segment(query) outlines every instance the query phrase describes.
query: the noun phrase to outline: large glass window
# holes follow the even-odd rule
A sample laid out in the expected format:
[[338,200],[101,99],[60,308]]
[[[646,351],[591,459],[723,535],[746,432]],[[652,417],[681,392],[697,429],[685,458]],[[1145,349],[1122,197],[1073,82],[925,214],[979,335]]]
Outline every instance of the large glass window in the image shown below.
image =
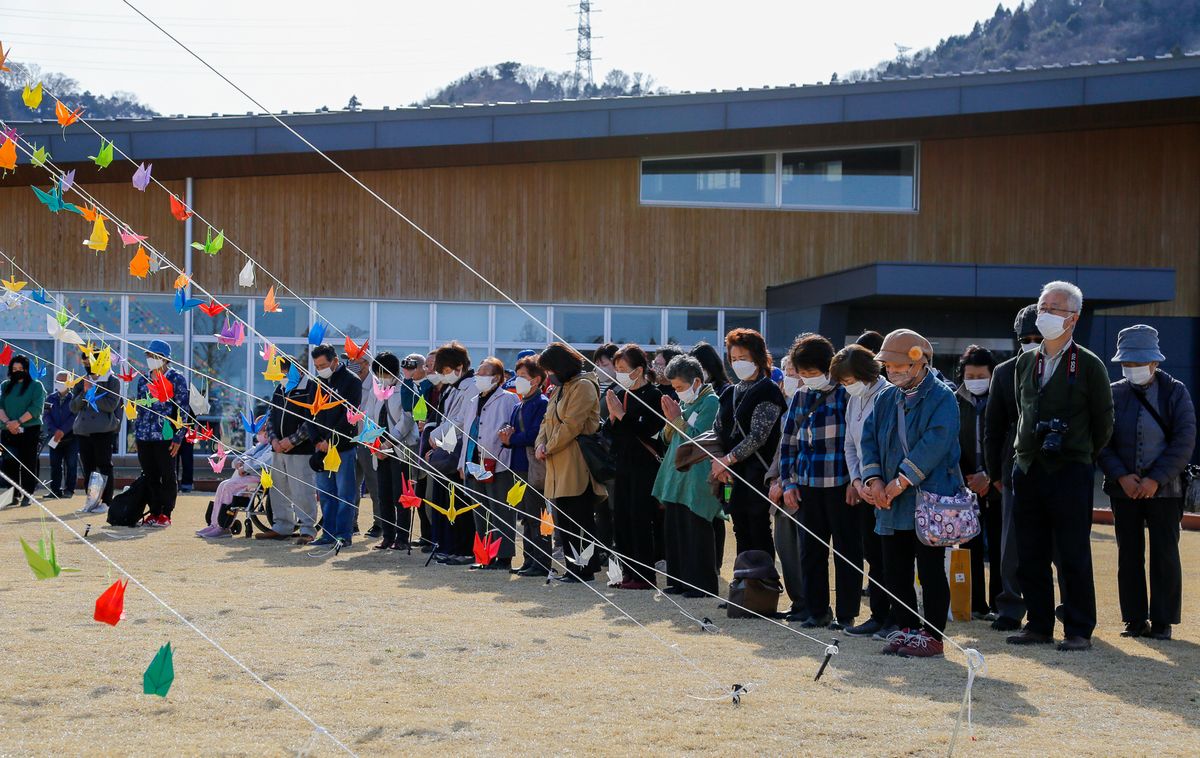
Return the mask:
[[706,341],[714,345],[718,339],[718,311],[714,310],[690,309],[692,310],[668,310],[668,321],[667,344],[673,343],[690,346],[701,341]]
[[552,325],[556,334],[568,343],[598,344],[604,342],[605,329],[604,320],[604,309],[597,307],[582,307],[556,306],[554,310],[554,321]]
[[475,304],[438,304],[436,312],[436,336],[439,343],[455,340],[462,342],[487,342],[489,338],[488,333],[488,306]]
[[339,336],[338,330],[349,336],[357,342],[361,343],[363,338],[369,337],[370,331],[370,303],[366,301],[347,301],[319,300],[315,307],[320,318],[327,321],[331,327],[329,331],[331,337]]
[[376,307],[376,324],[378,339],[411,340],[426,343],[429,338],[429,305],[425,303],[397,302],[379,302]]
[[[129,334],[148,334],[159,335],[170,334],[181,335],[184,327],[184,317],[175,308],[173,296],[139,295],[129,298]],[[193,312],[205,318],[197,308]]]
[[781,167],[781,204],[786,207],[840,208],[860,209],[911,210],[915,208],[915,148],[912,144],[901,146],[860,148],[783,153]]
[[[193,345],[191,384],[207,395],[210,405],[209,413],[200,417],[201,423],[209,423],[221,438],[241,447],[253,445],[253,441],[244,440],[244,430],[238,414],[250,405],[244,392],[246,385],[246,347],[230,349],[213,342],[198,342]],[[207,378],[215,377],[219,382]]]
[[255,321],[255,327],[256,331],[269,338],[294,337],[306,337],[309,330],[309,319],[310,311],[306,305],[296,300],[288,298],[278,298],[277,303],[281,309],[279,312],[263,313],[263,299],[255,299],[254,306],[257,310]]
[[661,334],[661,310],[656,308],[652,309],[612,308],[610,317],[611,331],[611,341],[621,345],[627,343],[635,343],[641,346],[656,345],[660,344]]
[[46,333],[46,316],[55,314],[57,308],[51,295],[51,306],[43,305],[28,299],[22,301],[17,307],[0,312],[0,330],[7,332],[25,332]]
[[77,317],[83,324],[72,325],[72,328],[78,327],[88,330],[101,330],[119,334],[121,330],[121,295],[88,295],[68,295],[65,299],[65,304],[69,312]]
[[645,203],[680,203],[754,205],[775,205],[775,176],[776,154],[763,154],[646,160],[642,162],[641,185],[641,200]]
[[542,324],[546,323],[546,308],[542,306],[528,306],[524,308],[537,319],[528,316],[521,310],[513,306],[499,306],[495,306],[495,339],[496,343],[507,342],[527,343],[534,348],[544,347],[547,342],[547,330]]

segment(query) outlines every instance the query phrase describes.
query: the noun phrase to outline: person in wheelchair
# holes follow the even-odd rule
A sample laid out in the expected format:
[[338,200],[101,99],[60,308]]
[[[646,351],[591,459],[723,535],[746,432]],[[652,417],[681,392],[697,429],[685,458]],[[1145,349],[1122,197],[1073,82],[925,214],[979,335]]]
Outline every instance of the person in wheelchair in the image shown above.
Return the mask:
[[[273,452],[265,426],[256,435],[256,445],[238,456],[233,463],[233,475],[218,485],[211,512],[210,525],[196,532],[197,536],[204,538],[221,538],[231,536],[231,529],[220,526],[220,514],[233,503],[234,497],[254,494],[260,484],[260,476],[263,470],[271,465]],[[261,415],[256,423],[262,420]]]

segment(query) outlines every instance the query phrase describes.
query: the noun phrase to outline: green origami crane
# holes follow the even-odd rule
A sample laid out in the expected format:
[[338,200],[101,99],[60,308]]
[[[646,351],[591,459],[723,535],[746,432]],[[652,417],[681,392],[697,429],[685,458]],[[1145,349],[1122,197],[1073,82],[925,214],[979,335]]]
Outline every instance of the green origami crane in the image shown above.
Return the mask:
[[112,163],[114,147],[112,141],[101,139],[101,145],[97,156],[88,156],[101,169],[106,168]]
[[161,647],[143,675],[143,693],[149,695],[156,695],[166,698],[174,678],[173,655],[170,643],[169,642]]
[[175,435],[174,428],[169,420],[164,420],[162,428],[162,439],[165,441],[169,441],[173,439]]
[[416,422],[426,421],[428,416],[428,406],[423,396],[419,396],[412,410],[412,417]]
[[66,568],[61,567],[57,561],[53,532],[49,532],[47,538],[38,540],[38,547],[36,551],[32,548],[21,537],[19,540],[24,551],[27,562],[38,580],[50,579],[58,576],[63,572],[78,572],[78,569]]
[[65,327],[68,323],[70,319],[69,315],[65,308],[60,307],[56,313],[56,321],[60,326]]
[[31,157],[31,161],[34,166],[40,167],[44,166],[47,161],[51,159],[50,155],[47,151],[45,147],[37,147]]
[[223,248],[224,242],[223,231],[219,232],[215,238],[212,237],[212,229],[210,226],[207,231],[205,243],[193,242],[190,247],[210,255],[215,255]]

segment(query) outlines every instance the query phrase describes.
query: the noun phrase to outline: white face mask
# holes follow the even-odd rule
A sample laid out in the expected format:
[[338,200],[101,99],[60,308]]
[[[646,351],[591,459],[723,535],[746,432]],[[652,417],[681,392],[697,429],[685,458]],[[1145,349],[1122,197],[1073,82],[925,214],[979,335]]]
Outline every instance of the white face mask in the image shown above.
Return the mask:
[[630,373],[622,372],[616,372],[615,375],[617,383],[623,388],[630,388],[634,382]]
[[826,389],[829,385],[829,380],[827,375],[823,374],[816,377],[801,377],[806,389],[812,391],[820,391]]
[[790,398],[798,391],[800,383],[800,377],[796,376],[785,375],[782,388],[783,392],[787,398]]
[[695,384],[682,391],[677,393],[680,401],[686,403],[691,403],[697,398],[701,384]]
[[318,377],[324,380],[329,379],[332,375],[333,371],[333,367],[327,367],[322,369],[318,369],[316,372]]
[[732,367],[735,374],[740,380],[748,380],[756,374],[758,370],[757,365],[751,361],[738,360],[732,362]]
[[532,387],[532,383],[529,379],[519,376],[514,380],[514,387],[519,396],[524,397],[530,394]]
[[441,382],[444,384],[451,385],[456,384],[462,377],[462,370],[452,371],[450,374],[442,374]]
[[491,389],[495,384],[495,377],[491,376],[477,375],[474,378],[477,389],[481,392],[485,392]]
[[62,381],[54,381],[54,388],[56,392],[62,393],[66,392],[67,388],[66,383]]
[[429,381],[432,386],[438,386],[442,381],[442,375],[435,373],[428,373],[425,380]]
[[1064,324],[1067,318],[1048,312],[1043,312],[1038,314],[1036,321],[1036,325],[1039,331],[1045,339],[1052,340],[1062,336],[1066,331]]
[[151,370],[157,370],[162,368],[166,364],[162,359],[154,357],[147,357],[147,367]]
[[1040,343],[1032,342],[1028,343],[1021,343],[1020,348],[1021,352],[1028,352],[1037,350],[1040,346]]
[[968,392],[976,396],[981,396],[989,393],[990,383],[990,379],[965,379],[963,383]]
[[861,396],[867,390],[867,385],[860,381],[856,381],[849,384],[843,385],[848,394],[853,397]]
[[1122,375],[1131,383],[1137,385],[1146,385],[1153,379],[1153,372],[1149,365],[1144,366],[1122,367]]

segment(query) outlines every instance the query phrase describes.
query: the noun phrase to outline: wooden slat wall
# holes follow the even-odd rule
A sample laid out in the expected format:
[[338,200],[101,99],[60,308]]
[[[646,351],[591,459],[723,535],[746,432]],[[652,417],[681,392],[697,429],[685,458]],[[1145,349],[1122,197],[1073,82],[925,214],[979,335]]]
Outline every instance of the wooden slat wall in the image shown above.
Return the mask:
[[[615,159],[363,172],[357,175],[519,301],[762,307],[765,286],[884,260],[1060,265],[1169,266],[1177,270],[1177,298],[1171,303],[1126,310],[1143,315],[1200,316],[1200,125],[1194,124],[925,141],[921,147],[921,211],[917,214],[822,213],[643,207],[638,204],[637,160]],[[499,299],[495,293],[347,180],[335,174],[197,180],[195,208],[303,296],[485,300]],[[47,214],[27,188],[0,189],[0,248],[18,253],[52,288],[142,291],[169,289],[167,277],[144,286],[126,274],[127,253],[118,247],[96,257],[78,245],[88,232],[80,218]],[[167,239],[175,260],[182,260],[182,224],[171,219],[162,192],[142,196],[127,185],[98,185],[99,196],[153,239]],[[196,253],[195,279],[211,290],[237,293],[236,274],[244,261],[230,243],[215,259]]]

